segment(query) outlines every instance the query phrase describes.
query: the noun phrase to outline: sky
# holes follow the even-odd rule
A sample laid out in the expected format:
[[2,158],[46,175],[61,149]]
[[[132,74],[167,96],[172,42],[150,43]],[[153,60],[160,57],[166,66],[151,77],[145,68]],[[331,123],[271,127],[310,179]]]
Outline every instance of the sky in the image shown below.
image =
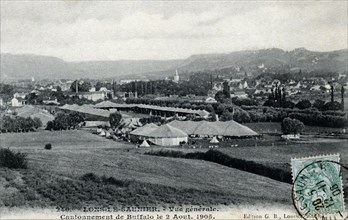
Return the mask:
[[270,48],[279,48],[287,50],[303,47],[310,50],[319,51],[329,51],[348,48],[348,1],[196,1],[70,1],[66,0],[52,1],[11,1],[1,0],[1,53],[21,54],[25,53],[58,57],[68,61],[139,59],[154,59],[158,60],[175,59],[184,59],[194,54],[225,53],[242,50],[252,50]]

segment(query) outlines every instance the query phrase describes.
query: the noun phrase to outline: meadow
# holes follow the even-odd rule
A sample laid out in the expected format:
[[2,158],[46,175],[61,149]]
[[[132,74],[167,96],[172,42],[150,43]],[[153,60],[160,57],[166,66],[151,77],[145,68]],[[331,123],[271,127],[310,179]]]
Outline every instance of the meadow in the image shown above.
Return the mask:
[[[230,205],[243,204],[282,204],[291,205],[291,185],[258,175],[227,167],[216,163],[200,160],[191,160],[179,158],[156,157],[149,155],[145,155],[143,149],[136,149],[134,145],[122,142],[117,142],[83,131],[71,130],[54,132],[44,131],[26,133],[0,134],[1,147],[23,152],[28,154],[29,161],[27,170],[13,170],[5,168],[0,168],[0,205],[11,206],[51,207],[57,205],[78,207],[86,205],[132,205],[169,204],[201,204],[205,205],[218,204]],[[82,179],[84,175],[91,173],[106,182]],[[45,143],[52,143],[52,150],[44,150]]]

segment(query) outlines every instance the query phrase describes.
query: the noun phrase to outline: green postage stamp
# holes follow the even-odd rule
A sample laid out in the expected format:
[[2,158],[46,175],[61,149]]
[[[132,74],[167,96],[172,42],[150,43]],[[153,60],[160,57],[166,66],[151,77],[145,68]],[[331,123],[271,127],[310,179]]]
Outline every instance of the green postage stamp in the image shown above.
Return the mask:
[[307,217],[326,214],[332,214],[344,211],[344,202],[342,182],[340,172],[339,155],[323,155],[325,156],[307,157],[308,158],[292,159],[291,161],[293,180],[293,201],[296,208],[300,215]]

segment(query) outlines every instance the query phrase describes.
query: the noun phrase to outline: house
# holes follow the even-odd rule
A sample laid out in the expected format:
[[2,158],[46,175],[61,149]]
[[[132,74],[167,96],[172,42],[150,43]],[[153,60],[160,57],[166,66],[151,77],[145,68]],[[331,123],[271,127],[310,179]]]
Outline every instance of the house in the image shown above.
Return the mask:
[[85,92],[73,93],[69,95],[72,96],[78,96],[80,99],[83,98],[94,101],[103,100],[105,100],[108,96],[109,92],[111,94],[110,92],[101,91],[98,91],[94,92]]
[[4,102],[2,97],[0,97],[0,106],[4,106]]
[[18,98],[25,99],[25,97],[29,94],[27,93],[18,93],[18,92],[14,94],[14,98]]
[[[215,98],[208,96],[190,96],[188,97],[187,97],[190,102],[197,103],[217,103],[217,100],[216,102]],[[185,100],[184,96],[183,98],[182,96],[179,100],[180,100],[180,99]]]
[[57,98],[53,100],[49,99],[47,100],[43,100],[43,103],[47,105],[59,105],[60,104],[57,100]]
[[231,98],[236,97],[241,98],[239,99],[244,99],[248,98],[248,94],[247,94],[243,91],[238,91],[234,92],[232,95],[231,93]]
[[25,99],[23,99],[19,97],[18,98],[14,97],[11,101],[11,105],[14,107],[21,107],[25,105]]
[[179,81],[179,77],[177,69],[173,79],[173,82],[178,83]]
[[109,90],[105,87],[101,87],[99,90],[99,91],[108,92]]
[[247,81],[243,81],[245,82],[240,82],[238,86],[238,87],[240,90],[248,88],[248,84]]

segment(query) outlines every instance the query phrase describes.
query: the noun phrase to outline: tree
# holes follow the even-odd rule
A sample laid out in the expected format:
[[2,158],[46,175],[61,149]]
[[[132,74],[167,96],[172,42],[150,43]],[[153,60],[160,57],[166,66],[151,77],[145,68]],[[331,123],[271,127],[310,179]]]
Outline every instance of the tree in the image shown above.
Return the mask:
[[325,101],[318,99],[316,99],[313,104],[313,108],[314,107],[321,111],[323,110],[325,105]]
[[326,111],[328,110],[337,111],[342,109],[341,103],[337,102],[338,101],[334,101],[332,102],[327,102],[324,106],[324,110]]
[[230,92],[230,87],[227,81],[224,81],[223,84],[223,93],[225,96],[225,98],[230,98],[231,97]]
[[331,101],[333,104],[334,100],[334,86],[332,82],[330,83],[331,97]]
[[63,130],[69,128],[69,122],[68,115],[63,113],[59,113],[59,115],[58,113],[54,120],[54,130]]
[[0,149],[0,167],[17,168],[23,168],[23,169],[27,168],[27,154],[18,152],[11,151],[11,150],[7,148],[8,149],[2,148],[4,149]]
[[115,129],[115,128],[119,126],[122,118],[122,115],[120,113],[116,112],[115,113],[111,113],[109,117],[109,120],[111,128]]
[[4,84],[0,83],[0,94],[3,94],[12,95],[14,88],[13,86],[8,84]]
[[72,92],[76,92],[76,85],[78,89],[78,92],[88,92],[91,88],[92,87],[90,82],[84,81],[81,82],[77,80],[76,80],[71,84],[70,89]]
[[248,112],[242,109],[238,109],[234,111],[233,116],[233,120],[234,120],[240,123],[246,123],[251,121],[251,118]]
[[292,102],[288,100],[284,101],[283,100],[282,107],[285,108],[290,108],[291,109],[295,107],[295,104]]
[[284,118],[281,125],[282,132],[285,134],[298,134],[304,129],[304,125],[301,121],[296,119],[292,119],[287,117],[288,118]]
[[226,121],[233,120],[233,114],[227,110],[225,110],[222,115],[221,117],[221,121]]
[[41,120],[39,119],[41,118],[34,117],[33,122],[34,120],[34,127],[37,129],[41,127],[43,126],[41,125],[43,125]]
[[68,121],[69,127],[77,128],[75,127],[80,123],[85,121],[84,115],[79,112],[71,112],[70,114],[69,112],[68,119],[67,117]]
[[297,108],[302,109],[306,109],[311,107],[312,106],[310,101],[308,100],[303,100],[299,101],[296,105]]
[[344,96],[345,90],[343,85],[341,88],[341,99],[342,111],[344,111]]

